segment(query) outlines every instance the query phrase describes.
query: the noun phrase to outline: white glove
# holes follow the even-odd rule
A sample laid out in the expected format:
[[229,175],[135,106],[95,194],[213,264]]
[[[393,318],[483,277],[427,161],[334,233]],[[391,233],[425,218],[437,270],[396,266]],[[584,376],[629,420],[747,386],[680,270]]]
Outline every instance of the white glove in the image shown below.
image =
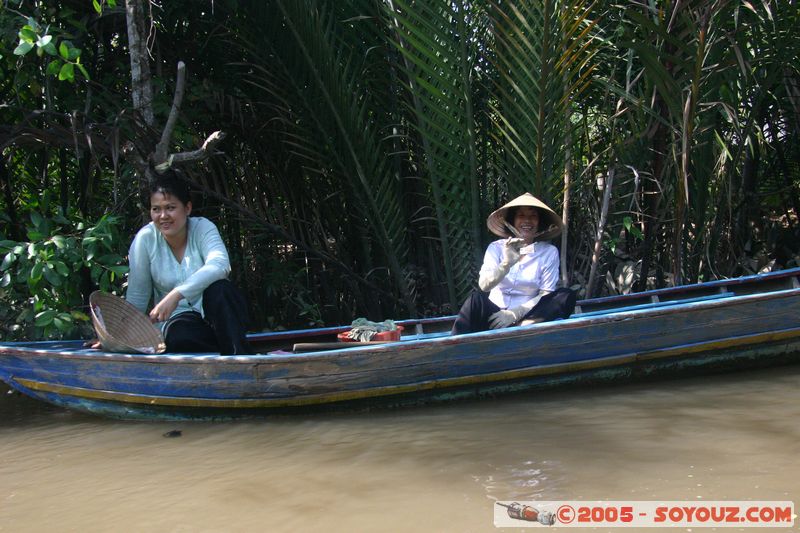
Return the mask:
[[507,238],[503,245],[501,263],[509,268],[515,264],[521,258],[520,249],[525,245],[525,241],[521,238],[512,238]]
[[521,257],[520,249],[524,244],[524,240],[520,238],[509,238],[503,244],[501,261],[495,268],[488,270],[481,270],[479,277],[479,286],[483,291],[488,292],[498,284],[508,273],[510,269]]
[[514,325],[519,319],[515,310],[516,309],[504,309],[492,314],[489,318],[489,324],[491,329],[498,329],[508,327]]

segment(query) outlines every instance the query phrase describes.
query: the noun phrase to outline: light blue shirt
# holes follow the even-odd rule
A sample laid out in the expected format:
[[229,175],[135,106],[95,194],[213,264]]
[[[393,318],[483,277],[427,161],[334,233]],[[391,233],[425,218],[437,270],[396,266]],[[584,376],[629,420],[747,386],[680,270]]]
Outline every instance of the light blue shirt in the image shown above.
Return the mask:
[[[531,300],[541,291],[552,292],[556,290],[559,279],[559,252],[555,246],[546,242],[536,242],[521,249],[522,254],[520,260],[513,265],[505,276],[489,293],[489,299],[499,307],[503,309],[513,308]],[[504,239],[500,239],[489,244],[485,254],[482,269],[494,270],[501,261]]]
[[189,311],[196,311],[202,315],[202,295],[205,289],[215,281],[226,278],[230,272],[230,263],[228,253],[217,228],[213,222],[203,217],[188,217],[187,222],[187,242],[183,260],[178,262],[165,239],[153,222],[140,229],[133,241],[129,250],[129,270],[126,300],[146,314],[151,300],[156,303],[161,301],[170,291],[176,288],[184,296],[170,317]]

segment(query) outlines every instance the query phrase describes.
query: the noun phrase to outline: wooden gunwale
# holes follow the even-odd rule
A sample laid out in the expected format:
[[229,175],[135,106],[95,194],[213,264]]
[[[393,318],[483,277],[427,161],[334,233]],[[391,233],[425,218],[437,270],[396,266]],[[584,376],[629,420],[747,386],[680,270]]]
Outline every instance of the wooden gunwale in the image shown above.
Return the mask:
[[732,287],[750,284],[756,284],[800,276],[800,267],[791,269],[768,273],[721,280],[714,280],[697,284],[648,290],[643,292],[593,298],[579,301],[577,305],[590,306],[594,304],[600,304],[630,301],[649,297],[698,292],[710,289],[725,287]]

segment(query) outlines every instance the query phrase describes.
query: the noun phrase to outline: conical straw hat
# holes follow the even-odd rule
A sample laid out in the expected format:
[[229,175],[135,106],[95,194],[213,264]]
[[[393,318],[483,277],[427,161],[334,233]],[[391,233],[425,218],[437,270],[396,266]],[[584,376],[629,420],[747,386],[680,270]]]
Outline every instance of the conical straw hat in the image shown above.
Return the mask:
[[96,291],[90,295],[90,309],[94,327],[97,336],[105,351],[127,353],[145,353],[150,354],[163,353],[166,349],[163,337],[159,329],[151,323],[148,317],[131,304],[123,299],[107,293]]
[[563,229],[563,223],[560,217],[549,207],[543,202],[529,193],[524,193],[491,213],[487,219],[487,227],[494,234],[501,237],[510,237],[512,235],[506,225],[506,216],[509,209],[513,207],[529,206],[539,208],[540,215],[539,228],[540,234],[537,234],[536,241],[550,240],[560,235]]

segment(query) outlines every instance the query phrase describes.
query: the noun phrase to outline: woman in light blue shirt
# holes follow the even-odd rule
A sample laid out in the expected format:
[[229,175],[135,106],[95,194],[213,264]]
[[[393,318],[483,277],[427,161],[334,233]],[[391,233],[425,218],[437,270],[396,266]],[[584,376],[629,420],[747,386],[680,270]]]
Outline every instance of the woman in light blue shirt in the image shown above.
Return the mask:
[[452,335],[501,328],[517,325],[524,321],[539,322],[568,317],[575,308],[576,294],[569,289],[557,287],[559,279],[559,254],[557,248],[544,240],[555,238],[562,232],[563,223],[559,216],[545,204],[530,194],[525,193],[493,212],[487,219],[487,225],[491,232],[503,238],[490,243],[485,254],[478,281],[480,289],[473,292],[464,303],[452,329]]
[[[222,354],[242,354],[250,352],[245,336],[247,317],[247,307],[244,298],[227,278],[230,272],[230,264],[227,250],[214,223],[204,217],[190,217],[192,205],[188,188],[182,180],[171,173],[157,179],[150,187],[150,223],[139,230],[132,243],[129,252],[130,269],[126,299],[161,327],[168,352],[218,352]],[[147,310],[152,300],[153,307]]]

